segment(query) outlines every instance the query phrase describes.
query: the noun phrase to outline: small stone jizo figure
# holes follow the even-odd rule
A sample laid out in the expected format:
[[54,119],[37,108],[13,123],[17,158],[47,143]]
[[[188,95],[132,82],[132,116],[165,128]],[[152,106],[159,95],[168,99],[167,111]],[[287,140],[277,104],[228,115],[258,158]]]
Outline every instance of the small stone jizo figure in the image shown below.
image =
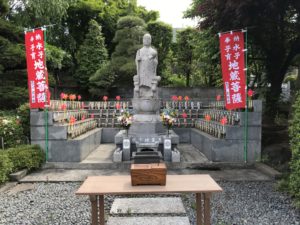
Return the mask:
[[140,98],[157,97],[157,87],[158,83],[161,79],[161,77],[156,75],[156,70],[158,62],[157,53],[155,49],[151,47],[151,35],[146,33],[143,37],[143,47],[137,51],[136,56],[136,60],[137,74],[134,78],[134,96]]

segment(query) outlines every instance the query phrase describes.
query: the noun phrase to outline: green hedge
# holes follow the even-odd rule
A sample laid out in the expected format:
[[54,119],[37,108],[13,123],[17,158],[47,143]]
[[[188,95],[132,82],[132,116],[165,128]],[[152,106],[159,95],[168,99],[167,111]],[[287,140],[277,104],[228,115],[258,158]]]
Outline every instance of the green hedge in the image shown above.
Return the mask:
[[295,200],[296,206],[300,208],[300,92],[299,92],[296,98],[296,100],[293,106],[293,116],[291,121],[290,122],[289,132],[290,140],[290,145],[292,153],[292,158],[290,163],[291,173],[289,177],[289,190],[291,194],[295,197]]
[[0,184],[3,183],[8,180],[8,174],[12,171],[13,167],[13,165],[10,159],[9,158],[8,154],[4,151],[0,151]]
[[20,106],[17,110],[17,114],[19,117],[21,127],[22,125],[23,130],[23,134],[30,139],[30,110],[29,103],[24,103],[24,104]]
[[8,175],[9,173],[18,171],[22,169],[28,169],[29,171],[34,170],[40,168],[45,161],[45,154],[44,152],[39,146],[35,145],[22,145],[15,148],[11,148],[6,150],[1,150],[0,153],[0,183],[4,182],[8,179]]

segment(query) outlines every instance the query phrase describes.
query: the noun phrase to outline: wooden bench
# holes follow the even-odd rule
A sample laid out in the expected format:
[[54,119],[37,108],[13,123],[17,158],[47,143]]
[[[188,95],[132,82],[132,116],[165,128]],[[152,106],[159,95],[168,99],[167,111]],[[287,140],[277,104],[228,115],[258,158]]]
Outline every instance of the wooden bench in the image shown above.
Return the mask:
[[221,192],[222,188],[208,175],[167,175],[165,186],[153,185],[131,186],[131,176],[94,176],[88,177],[77,191],[75,195],[87,195],[90,197],[92,212],[92,225],[105,225],[104,212],[104,195],[120,195],[143,194],[157,194],[180,193],[196,193],[196,201],[197,225],[210,225],[210,198],[212,193],[217,192]]

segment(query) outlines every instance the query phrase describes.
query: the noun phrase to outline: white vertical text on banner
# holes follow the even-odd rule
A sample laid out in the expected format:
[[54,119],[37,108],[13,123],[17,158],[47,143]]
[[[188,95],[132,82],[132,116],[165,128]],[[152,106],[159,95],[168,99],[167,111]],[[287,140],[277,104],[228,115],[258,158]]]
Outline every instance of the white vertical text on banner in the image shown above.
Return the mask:
[[245,86],[246,84],[245,79],[244,42],[244,35],[242,31],[238,32],[231,32],[220,34],[220,46],[222,69],[222,74],[224,85],[224,97],[226,109],[245,108],[246,102]]
[[45,63],[45,47],[43,29],[37,29],[32,31],[25,33],[26,58],[27,63],[28,83],[29,96],[30,108],[44,108],[48,104],[50,95],[48,85],[48,76]]

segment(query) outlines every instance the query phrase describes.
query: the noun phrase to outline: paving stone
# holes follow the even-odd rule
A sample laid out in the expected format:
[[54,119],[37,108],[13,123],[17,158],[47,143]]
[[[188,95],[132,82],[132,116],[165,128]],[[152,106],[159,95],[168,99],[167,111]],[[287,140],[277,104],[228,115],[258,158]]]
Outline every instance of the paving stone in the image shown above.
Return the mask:
[[31,191],[35,189],[36,185],[37,184],[29,183],[23,183],[19,184],[10,189],[7,193],[8,195],[12,195],[16,194],[20,192],[27,191]]
[[188,217],[110,217],[108,220],[107,225],[176,225],[190,225],[190,223]]
[[175,197],[169,198],[171,197],[165,198],[117,198],[112,205],[110,213],[113,214],[167,214],[165,213],[174,214],[183,214],[186,212],[182,202],[181,198]]
[[18,181],[22,179],[24,177],[25,177],[28,171],[27,169],[23,169],[23,170],[18,171],[14,173],[11,173],[10,176],[9,174],[10,180],[14,181]]

